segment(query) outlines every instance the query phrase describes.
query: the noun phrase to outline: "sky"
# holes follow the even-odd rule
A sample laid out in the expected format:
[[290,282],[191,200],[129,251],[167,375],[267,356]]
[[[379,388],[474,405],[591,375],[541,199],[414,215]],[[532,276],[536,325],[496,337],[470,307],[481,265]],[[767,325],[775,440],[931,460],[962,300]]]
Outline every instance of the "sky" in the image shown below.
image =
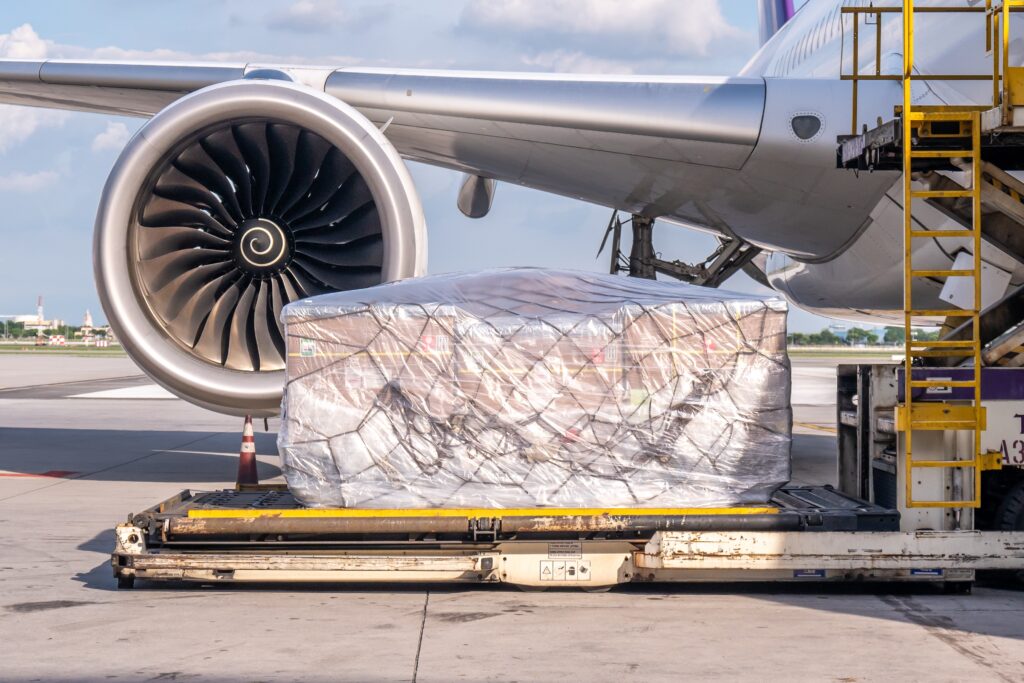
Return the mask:
[[[44,3],[0,3],[0,58],[165,59],[351,65],[603,73],[732,75],[738,71],[758,48],[756,0],[629,0],[630,21],[622,21],[622,3],[615,0],[182,0],[158,3],[123,0],[50,0]],[[4,236],[0,315],[33,313],[37,295],[45,296],[45,315],[79,325],[87,308],[98,322],[104,319],[92,280],[92,225],[103,182],[124,144],[145,121],[138,119],[0,106],[0,230]],[[610,214],[606,208],[505,184],[499,185],[491,213],[482,220],[465,219],[455,206],[460,174],[410,163],[427,217],[430,273],[519,265],[605,271],[609,257],[595,255]],[[701,261],[715,246],[709,236],[664,224],[655,230],[655,245],[662,258]],[[795,331],[817,331],[832,321],[793,309],[789,327]],[[767,292],[741,273],[725,284],[728,290]]]

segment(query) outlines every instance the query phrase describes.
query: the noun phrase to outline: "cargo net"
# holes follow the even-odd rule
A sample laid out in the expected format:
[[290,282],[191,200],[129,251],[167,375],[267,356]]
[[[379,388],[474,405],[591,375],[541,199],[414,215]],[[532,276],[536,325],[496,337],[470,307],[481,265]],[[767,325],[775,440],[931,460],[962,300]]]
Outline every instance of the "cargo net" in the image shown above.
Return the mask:
[[[677,507],[763,503],[789,478],[789,368],[785,350],[785,307],[779,302],[670,284],[582,274],[519,269],[474,275],[444,276],[380,287],[377,301],[349,301],[350,294],[329,295],[286,309],[289,361],[280,445],[285,476],[295,496],[306,505],[379,508],[496,507]],[[418,285],[431,304],[416,303],[404,290]]]

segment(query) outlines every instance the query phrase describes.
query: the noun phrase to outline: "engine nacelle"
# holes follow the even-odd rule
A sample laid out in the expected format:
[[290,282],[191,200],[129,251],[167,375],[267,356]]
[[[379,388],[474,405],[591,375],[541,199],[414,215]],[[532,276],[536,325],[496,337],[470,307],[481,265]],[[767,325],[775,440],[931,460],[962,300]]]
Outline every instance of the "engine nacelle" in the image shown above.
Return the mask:
[[320,92],[288,82],[244,80],[218,84],[181,98],[153,117],[125,147],[107,181],[96,218],[94,264],[97,286],[108,320],[130,357],[154,380],[177,395],[203,407],[230,414],[266,416],[278,413],[284,383],[285,345],[280,319],[281,308],[290,301],[326,292],[359,288],[420,274],[425,266],[425,221],[418,195],[401,157],[380,131],[355,109]]

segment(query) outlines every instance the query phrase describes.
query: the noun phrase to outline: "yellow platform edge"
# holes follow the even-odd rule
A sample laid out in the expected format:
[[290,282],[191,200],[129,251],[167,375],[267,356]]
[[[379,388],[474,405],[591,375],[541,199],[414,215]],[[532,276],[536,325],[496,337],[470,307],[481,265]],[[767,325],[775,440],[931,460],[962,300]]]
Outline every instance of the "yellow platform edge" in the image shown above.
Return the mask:
[[701,516],[777,514],[780,510],[775,507],[728,507],[724,508],[566,508],[452,509],[350,509],[324,508],[245,510],[211,509],[193,509],[188,511],[188,518],[261,518],[265,517],[288,518],[429,518],[452,517],[479,518],[532,517],[619,516]]

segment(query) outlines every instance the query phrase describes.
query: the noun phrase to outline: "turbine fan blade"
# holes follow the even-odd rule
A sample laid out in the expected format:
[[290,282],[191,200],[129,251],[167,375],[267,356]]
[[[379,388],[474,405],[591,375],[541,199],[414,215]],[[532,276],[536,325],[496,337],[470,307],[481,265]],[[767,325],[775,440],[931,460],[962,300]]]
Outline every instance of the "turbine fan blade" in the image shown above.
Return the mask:
[[139,255],[142,260],[151,260],[176,251],[187,250],[201,248],[226,251],[230,250],[231,242],[215,234],[197,228],[181,226],[168,226],[157,228],[147,228],[140,231],[138,239]]
[[248,277],[230,319],[227,330],[228,336],[227,354],[224,366],[230,369],[246,371],[258,370],[258,360],[255,337],[253,330],[253,312],[252,307],[256,286],[252,279]]
[[295,236],[296,244],[332,244],[352,242],[374,235],[381,234],[380,216],[374,204],[367,204],[339,223],[326,225],[302,231]]
[[314,211],[319,211],[330,199],[352,176],[355,172],[355,168],[351,161],[336,148],[332,147],[325,157],[316,177],[305,196],[286,212],[284,216],[287,220],[293,223],[302,219]]
[[348,267],[334,266],[311,259],[302,254],[296,254],[292,265],[297,272],[302,272],[314,280],[322,284],[323,291],[344,291],[363,288],[382,283],[381,267]]
[[270,167],[271,171],[265,203],[265,212],[272,215],[281,215],[277,209],[280,200],[291,181],[295,168],[300,130],[295,126],[272,123],[267,126],[267,136],[270,155]]
[[327,266],[348,267],[374,267],[379,269],[380,265],[383,260],[383,242],[382,235],[378,234],[352,242],[333,244],[318,244],[296,243],[296,258],[304,262],[308,259]]
[[244,286],[245,278],[233,284],[218,295],[209,313],[203,322],[198,341],[193,349],[202,356],[221,365],[225,365],[227,358],[228,330],[241,290]]
[[253,211],[260,214],[266,211],[265,202],[271,169],[266,133],[267,123],[246,123],[234,127],[235,137],[249,171],[249,177],[252,190],[252,197]]
[[227,262],[229,258],[224,251],[197,248],[172,252],[149,260],[143,260],[139,263],[147,289],[154,294],[158,294],[168,285],[185,272],[201,266]]
[[221,224],[210,214],[189,204],[172,199],[151,195],[143,210],[140,222],[142,226],[151,228],[189,226],[205,229],[226,239],[230,239],[233,234],[233,230]]
[[[277,276],[277,279],[282,297],[282,305],[298,300],[310,295],[310,291],[303,288],[301,284],[297,282],[293,274],[290,270]],[[278,320],[280,317],[280,309],[277,313]]]
[[220,264],[225,270],[218,271],[215,266],[200,267],[187,274],[180,283],[178,289],[161,307],[165,311],[171,312],[174,316],[168,316],[170,329],[185,343],[193,349],[198,343],[201,330],[219,296],[239,279],[239,275],[230,264]]
[[[330,168],[326,168],[325,158],[332,149],[331,145],[321,137],[304,130],[299,137],[294,170],[289,185],[281,197],[276,208],[276,214],[280,216],[286,216],[299,200],[309,194],[319,174],[334,172]],[[343,180],[339,179],[335,181],[340,186]]]
[[253,306],[252,326],[256,344],[255,345],[258,363],[257,370],[266,371],[283,369],[283,347],[279,349],[278,342],[280,335],[277,322],[273,319],[270,306],[271,292],[273,285],[271,280],[256,282],[258,287]]
[[[236,224],[244,219],[244,211],[238,202],[235,189],[231,182],[220,166],[207,152],[200,141],[185,149],[174,161],[172,169],[201,186],[218,197],[226,210],[230,213],[232,219],[229,223]],[[172,171],[169,169],[165,176]]]
[[313,228],[336,223],[347,217],[357,209],[373,202],[373,195],[362,176],[357,175],[352,177],[342,185],[321,211],[311,213],[301,220],[292,224],[293,231],[297,233]]
[[272,285],[268,305],[268,314],[274,324],[268,326],[274,339],[275,346],[277,347],[282,358],[286,357],[286,342],[284,337],[283,324],[281,320],[281,313],[284,305],[292,300],[288,298],[288,293],[280,275],[271,280]]
[[216,164],[230,184],[240,209],[242,218],[253,214],[252,189],[250,176],[241,151],[230,128],[224,128],[213,133],[199,141],[200,146]]
[[[309,199],[299,203],[301,207],[289,213],[293,229],[315,226],[335,222],[329,218],[340,206],[342,213],[338,217],[344,217],[346,211],[350,211],[344,203],[347,196],[354,191],[357,200],[361,197],[369,197],[372,203],[373,198],[365,180],[355,172],[355,166],[342,182],[333,179],[325,179],[322,187],[320,177],[309,191]],[[365,191],[359,190],[360,185]],[[333,155],[328,155],[329,161]],[[343,173],[345,168],[339,168]]]
[[155,196],[188,204],[206,213],[211,213],[218,222],[227,228],[234,230],[238,220],[230,214],[217,195],[182,173],[172,166],[162,175],[153,191]]
[[316,279],[293,260],[286,272],[286,282],[290,280],[294,287],[303,294],[298,298],[304,298],[332,291],[335,291],[329,285]]

